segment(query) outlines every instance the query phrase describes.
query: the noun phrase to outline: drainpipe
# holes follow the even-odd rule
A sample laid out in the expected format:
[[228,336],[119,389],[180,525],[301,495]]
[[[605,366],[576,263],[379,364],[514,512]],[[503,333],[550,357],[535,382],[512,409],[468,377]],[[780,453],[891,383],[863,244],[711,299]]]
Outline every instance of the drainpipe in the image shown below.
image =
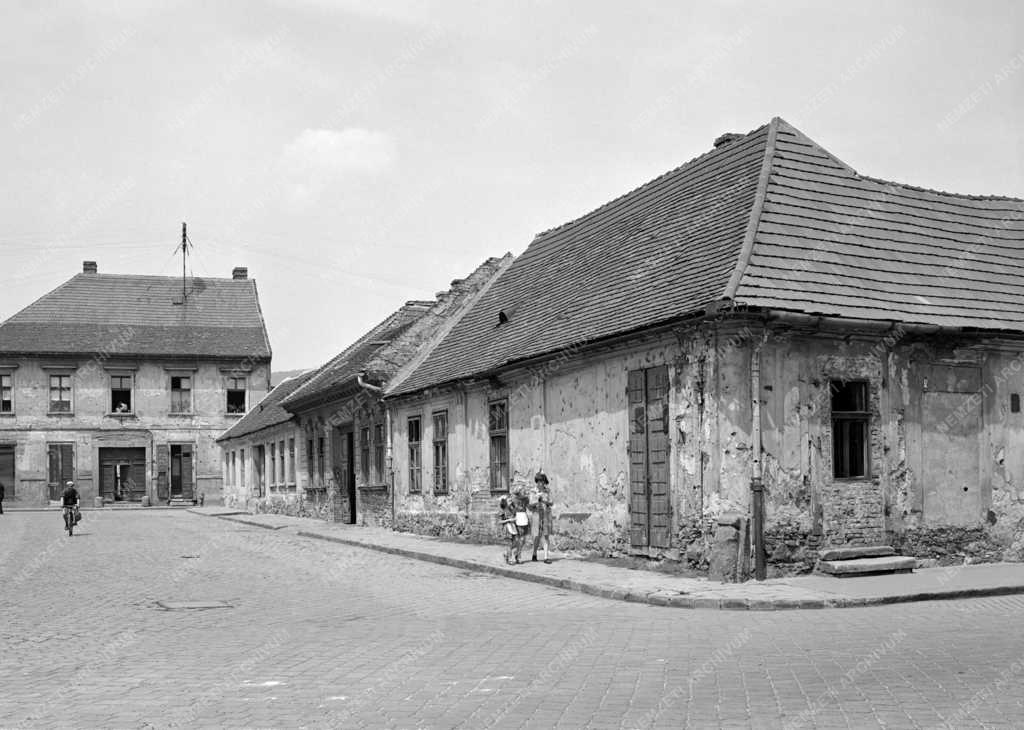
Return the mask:
[[760,342],[756,345],[752,355],[751,368],[752,422],[752,446],[753,454],[751,479],[753,536],[755,555],[755,578],[759,581],[766,579],[766,558],[764,542],[764,498],[761,457],[762,451],[760,395],[761,391],[761,350],[768,338],[768,332],[766,328]]

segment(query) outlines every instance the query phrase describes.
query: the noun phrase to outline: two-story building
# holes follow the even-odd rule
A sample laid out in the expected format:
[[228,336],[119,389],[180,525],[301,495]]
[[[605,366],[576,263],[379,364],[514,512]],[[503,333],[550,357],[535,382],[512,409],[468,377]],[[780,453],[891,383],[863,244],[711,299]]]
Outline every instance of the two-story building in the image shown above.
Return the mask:
[[244,416],[248,406],[261,400],[269,390],[271,351],[254,281],[248,278],[246,268],[235,268],[231,279],[98,274],[96,262],[86,261],[80,273],[0,324],[0,479],[8,499],[18,506],[44,505],[58,497],[65,481],[75,479],[83,500],[168,502],[220,497],[222,484],[221,457],[214,439]]

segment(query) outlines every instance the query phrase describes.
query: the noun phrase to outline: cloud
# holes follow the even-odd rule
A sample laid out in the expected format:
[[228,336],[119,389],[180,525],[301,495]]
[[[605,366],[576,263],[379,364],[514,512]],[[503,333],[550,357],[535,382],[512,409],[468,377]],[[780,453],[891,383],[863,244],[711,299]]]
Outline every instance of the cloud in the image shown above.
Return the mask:
[[396,156],[396,146],[392,137],[386,133],[358,128],[349,128],[344,130],[306,129],[294,140],[286,145],[283,151],[282,160],[285,170],[297,178],[307,177],[322,182],[355,174],[376,174],[391,168]]
[[281,167],[284,173],[286,205],[294,210],[306,210],[316,204],[332,183],[352,178],[383,173],[392,167],[397,155],[395,140],[388,133],[358,128],[348,128],[341,130],[319,129],[306,129],[283,148],[281,156]]

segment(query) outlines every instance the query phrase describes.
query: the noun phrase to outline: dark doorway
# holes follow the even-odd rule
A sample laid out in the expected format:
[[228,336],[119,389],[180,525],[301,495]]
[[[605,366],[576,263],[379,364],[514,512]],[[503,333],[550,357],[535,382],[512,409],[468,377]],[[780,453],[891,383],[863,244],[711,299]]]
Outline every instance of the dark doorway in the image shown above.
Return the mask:
[[189,500],[193,499],[194,489],[193,470],[192,466],[193,456],[192,445],[188,444],[170,445],[170,495],[172,499],[178,499]]
[[335,430],[333,444],[335,447],[333,468],[340,499],[344,501],[343,510],[347,523],[356,524],[356,497],[354,447],[354,430],[350,427],[344,430]]
[[630,425],[629,446],[630,480],[630,541],[633,548],[644,550],[648,547],[666,549],[671,546],[669,463],[668,395],[669,389],[667,365],[643,370],[630,371],[628,375],[628,396]]
[[0,444],[0,485],[4,487],[5,499],[11,500],[15,498],[15,461],[14,459],[15,449],[14,445],[6,445]]
[[139,501],[146,493],[146,455],[144,446],[136,448],[99,448],[100,474],[99,493],[104,500],[112,502],[123,501]]

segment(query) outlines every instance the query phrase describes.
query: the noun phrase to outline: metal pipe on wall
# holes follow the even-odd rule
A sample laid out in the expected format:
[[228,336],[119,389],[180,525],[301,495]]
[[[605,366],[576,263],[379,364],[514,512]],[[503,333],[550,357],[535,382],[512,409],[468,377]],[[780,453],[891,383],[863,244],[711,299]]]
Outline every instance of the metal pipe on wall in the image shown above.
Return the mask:
[[752,434],[752,472],[751,477],[753,537],[755,556],[755,578],[760,581],[766,579],[766,558],[764,542],[764,498],[761,457],[762,451],[761,422],[761,350],[768,338],[768,332],[766,328],[761,340],[754,348],[751,361]]

